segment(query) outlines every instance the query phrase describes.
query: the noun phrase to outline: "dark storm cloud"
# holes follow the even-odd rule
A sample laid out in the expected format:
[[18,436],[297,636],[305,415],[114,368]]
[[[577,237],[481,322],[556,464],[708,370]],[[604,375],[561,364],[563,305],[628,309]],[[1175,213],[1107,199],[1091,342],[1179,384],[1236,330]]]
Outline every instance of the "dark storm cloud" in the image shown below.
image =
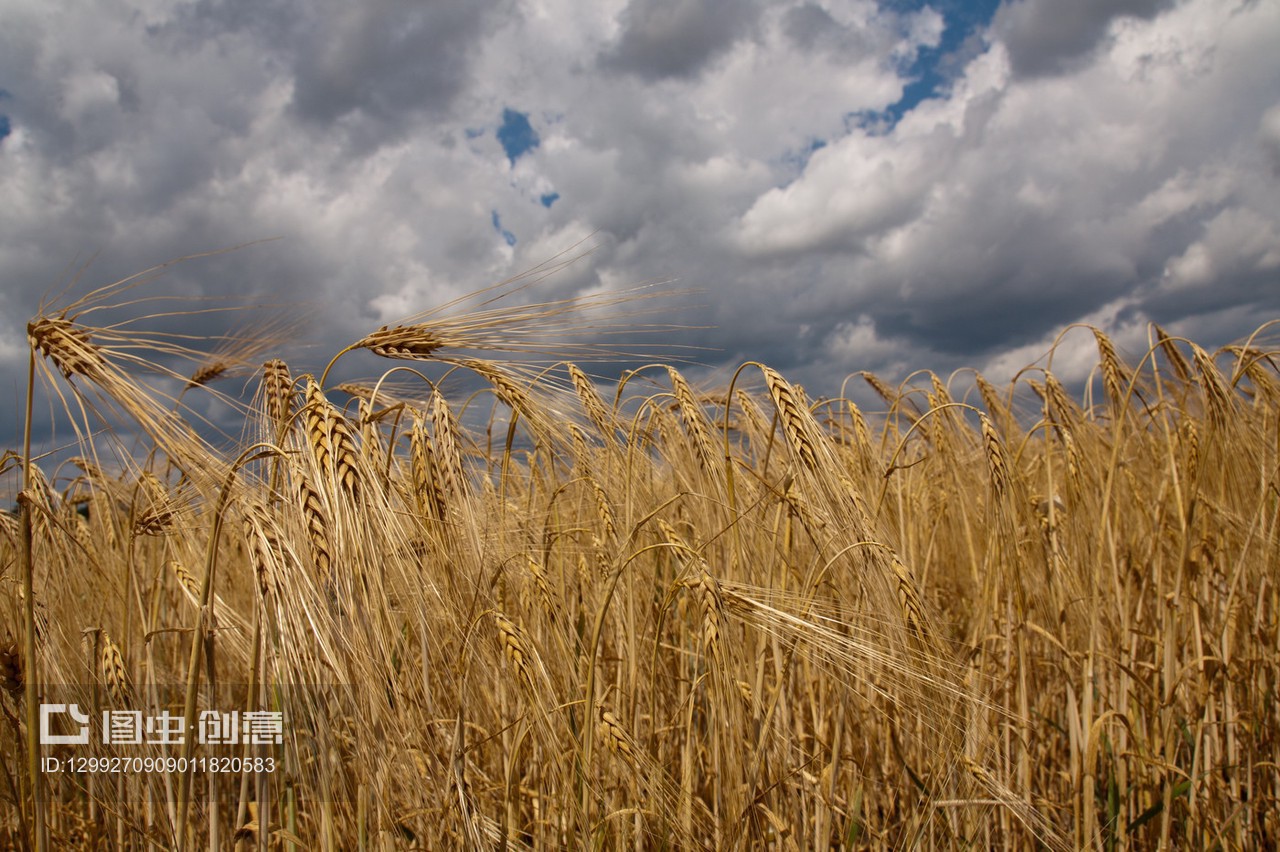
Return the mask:
[[759,13],[756,3],[737,0],[631,0],[621,17],[622,35],[600,58],[603,67],[635,74],[646,80],[691,77],[699,73],[707,64],[726,51],[751,28]]
[[[233,0],[91,4],[11,0],[0,36],[0,111],[11,123],[0,156],[0,384],[17,389],[25,377],[25,323],[43,292],[58,288],[89,258],[78,292],[177,256],[279,235],[280,240],[174,267],[151,291],[261,303],[305,302],[318,309],[298,334],[316,346],[299,356],[298,369],[314,369],[343,342],[537,265],[585,239],[595,253],[528,292],[530,299],[616,291],[659,278],[701,293],[675,303],[665,320],[703,328],[671,332],[657,341],[721,371],[761,358],[816,393],[836,393],[845,374],[866,368],[896,380],[917,369],[975,366],[1007,376],[1038,356],[1065,324],[1092,321],[1125,345],[1142,348],[1148,319],[1215,347],[1276,316],[1280,251],[1280,8],[1259,2],[1230,9],[1218,0],[1010,5],[991,29],[955,2],[871,4],[783,0],[758,5],[527,0],[489,4]],[[499,135],[506,108],[523,116],[538,138]],[[183,326],[193,335],[222,332],[236,321],[207,314]],[[904,90],[930,72],[946,80],[913,100]],[[352,375],[380,369],[371,359],[342,362]],[[859,125],[899,103],[899,121]],[[946,41],[956,21],[971,34],[961,46]]]
[[1112,21],[1119,17],[1149,19],[1173,5],[1174,0],[1072,0],[1068,3],[1057,0],[1011,0],[1000,7],[993,22],[992,30],[1007,46],[1014,71],[1018,74],[1031,76],[1061,71],[1090,52],[1102,39]]
[[437,113],[446,110],[467,85],[472,66],[473,46],[501,2],[424,3],[413,0],[378,0],[353,4],[340,4],[331,14],[319,19],[322,25],[308,31],[300,46],[296,72],[295,106],[305,118],[325,124],[358,109],[382,120],[394,119],[403,111]]

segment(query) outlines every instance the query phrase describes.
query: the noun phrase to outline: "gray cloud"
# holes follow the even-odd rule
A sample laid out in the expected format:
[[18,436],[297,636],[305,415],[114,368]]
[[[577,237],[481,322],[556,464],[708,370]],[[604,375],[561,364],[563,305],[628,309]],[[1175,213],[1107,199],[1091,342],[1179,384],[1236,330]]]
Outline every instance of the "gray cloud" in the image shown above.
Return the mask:
[[1082,58],[1100,42],[1113,20],[1120,17],[1149,19],[1173,5],[1174,0],[1076,0],[1066,3],[1049,0],[1011,0],[1002,4],[992,24],[992,31],[1007,45],[1014,70],[1022,76],[1060,72]]
[[756,3],[733,0],[631,0],[620,17],[622,32],[616,43],[602,54],[601,63],[604,67],[636,74],[647,80],[695,76],[708,63],[726,51],[751,28],[759,13]]
[[[1009,8],[981,44],[973,42],[947,93],[921,103],[893,126],[860,127],[857,116],[897,103],[905,84],[901,61],[937,35],[927,19],[870,7],[782,1],[716,16],[677,4],[655,10],[551,0],[521,6],[436,4],[422,14],[389,2],[361,8],[207,1],[191,6],[57,15],[47,3],[14,3],[0,37],[0,109],[13,128],[0,150],[0,383],[18,389],[25,373],[24,325],[40,298],[92,257],[78,288],[97,286],[176,256],[273,236],[281,240],[173,268],[150,292],[313,305],[297,367],[303,370],[370,329],[528,269],[589,236],[598,251],[579,265],[542,283],[531,297],[617,289],[666,276],[701,294],[673,303],[672,321],[711,328],[669,333],[663,343],[705,346],[698,359],[721,371],[749,358],[773,363],[815,393],[836,393],[845,374],[867,368],[897,379],[916,368],[1011,370],[1038,356],[1064,325],[1087,319],[1140,349],[1147,319],[1216,346],[1279,314],[1280,72],[1272,56],[1280,37],[1280,11],[1271,3],[1228,9],[1215,0],[1188,0],[1175,6],[1087,4],[1066,29],[1089,36],[1044,47],[1054,74],[1026,63],[1045,11],[1035,0]],[[507,107],[526,114],[541,144],[511,162],[496,135]],[[664,56],[660,21],[687,21],[688,33]],[[207,314],[185,326],[192,334],[223,332],[228,318]],[[517,243],[510,247],[491,225],[495,212]],[[354,358],[344,370],[375,371],[379,364]]]

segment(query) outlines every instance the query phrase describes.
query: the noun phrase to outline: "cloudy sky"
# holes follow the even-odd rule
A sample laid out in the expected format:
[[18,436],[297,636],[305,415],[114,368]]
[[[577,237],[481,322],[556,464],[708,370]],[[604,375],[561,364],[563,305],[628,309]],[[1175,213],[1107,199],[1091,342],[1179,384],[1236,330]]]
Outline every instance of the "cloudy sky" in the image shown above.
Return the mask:
[[[1041,355],[1058,330],[1080,320],[1103,326],[1131,353],[1142,351],[1150,320],[1209,345],[1229,343],[1280,312],[1280,2],[1237,0],[577,0],[3,0],[0,68],[0,380],[17,395],[25,376],[24,326],[39,301],[87,263],[82,286],[99,285],[176,256],[272,237],[281,239],[172,270],[164,285],[179,293],[309,302],[323,308],[304,331],[325,355],[371,329],[528,268],[590,236],[594,255],[540,291],[555,296],[671,278],[702,292],[670,319],[713,328],[669,340],[715,347],[697,357],[711,367],[762,358],[816,393],[836,393],[843,375],[867,368],[895,380],[918,368],[977,367],[1001,377]],[[0,426],[11,437],[16,413]]]

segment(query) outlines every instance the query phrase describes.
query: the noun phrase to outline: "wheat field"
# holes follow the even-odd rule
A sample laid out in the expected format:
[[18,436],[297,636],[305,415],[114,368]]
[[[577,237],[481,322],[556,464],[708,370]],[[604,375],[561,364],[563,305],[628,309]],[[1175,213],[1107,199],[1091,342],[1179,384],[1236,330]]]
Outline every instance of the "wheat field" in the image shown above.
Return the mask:
[[[28,327],[32,381],[24,405],[54,407],[76,432],[63,455],[33,459],[31,436],[3,456],[21,497],[0,519],[0,846],[18,849],[1262,849],[1280,844],[1280,606],[1280,374],[1266,333],[1214,353],[1152,327],[1149,349],[1125,360],[1100,329],[1069,328],[1062,339],[1092,336],[1099,358],[1090,382],[1073,394],[1046,357],[1000,388],[971,371],[944,377],[921,371],[900,385],[852,372],[880,401],[859,407],[849,396],[816,400],[769,366],[749,362],[718,387],[692,382],[683,363],[659,360],[606,382],[588,372],[596,305],[584,300],[447,310],[371,331],[332,358],[375,365],[369,381],[328,384],[329,367],[291,365],[270,350],[287,335],[278,327],[204,341],[151,331],[129,280],[41,310]],[[196,731],[208,711],[281,719],[279,742],[199,742]],[[40,707],[73,702],[91,719],[87,745],[41,743]],[[167,741],[104,742],[97,725],[121,711],[167,721]],[[240,434],[215,440],[203,420],[211,400],[234,413]],[[139,311],[137,322],[94,322],[107,308]]]

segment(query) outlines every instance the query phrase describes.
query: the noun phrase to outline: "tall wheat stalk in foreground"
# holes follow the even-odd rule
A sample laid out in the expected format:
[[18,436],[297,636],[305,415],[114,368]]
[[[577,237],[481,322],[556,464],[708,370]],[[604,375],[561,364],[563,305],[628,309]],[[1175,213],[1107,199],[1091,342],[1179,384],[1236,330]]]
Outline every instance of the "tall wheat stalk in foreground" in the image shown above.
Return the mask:
[[[267,359],[237,442],[205,442],[189,405],[214,389],[192,380],[206,364],[274,354],[256,345],[232,351],[84,321],[123,292],[119,286],[41,313],[30,325],[32,389],[46,388],[76,418],[79,455],[46,474],[28,447],[5,455],[24,475],[18,515],[0,523],[0,606],[23,637],[0,636],[1,839],[30,848],[460,848],[1267,848],[1278,840],[1280,554],[1280,379],[1267,331],[1215,354],[1154,328],[1149,350],[1130,363],[1101,330],[1068,331],[1099,350],[1098,379],[1074,396],[1047,357],[1002,389],[980,376],[925,377],[896,387],[868,374],[883,411],[842,399],[815,401],[771,367],[747,364],[728,387],[699,387],[689,370],[650,364],[611,384],[556,359],[597,350],[554,348],[557,333],[591,332],[576,300],[503,309],[487,291],[476,311],[448,310],[371,332],[337,355],[393,358],[393,370],[340,390],[278,358]],[[101,743],[57,749],[38,744],[39,702],[109,711],[172,718],[188,737],[182,745]],[[167,769],[111,775],[72,770],[41,775],[41,760],[42,757],[237,758],[233,772]],[[281,743],[200,744],[194,737],[204,711],[282,714]]]

